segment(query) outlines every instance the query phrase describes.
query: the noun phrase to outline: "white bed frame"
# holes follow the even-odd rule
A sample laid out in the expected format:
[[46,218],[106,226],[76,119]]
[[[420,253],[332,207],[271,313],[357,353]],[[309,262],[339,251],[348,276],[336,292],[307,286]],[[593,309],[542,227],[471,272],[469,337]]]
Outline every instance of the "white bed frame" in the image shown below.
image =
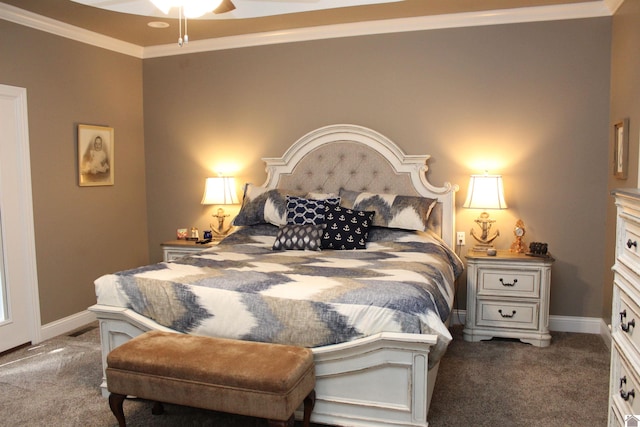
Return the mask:
[[[430,347],[436,343],[437,335],[393,333],[381,333],[350,342],[313,349],[316,367],[316,405],[310,419],[314,422],[331,425],[380,427],[397,426],[428,426],[427,415],[438,367],[427,368]],[[453,248],[455,223],[455,193],[459,187],[447,183],[442,187],[431,186],[426,177],[428,155],[405,155],[401,149],[386,137],[370,129],[353,125],[331,125],[312,131],[295,142],[281,158],[265,158],[267,179],[263,186],[270,188],[294,186],[310,191],[337,191],[340,186],[354,190],[385,191],[408,195],[419,195],[438,199],[438,228],[444,241]],[[147,330],[170,330],[128,309],[95,304],[89,309],[97,314],[100,326],[103,366],[109,351]],[[349,169],[346,164],[355,156],[361,166]],[[361,184],[376,176],[385,177],[365,186]],[[106,377],[103,377],[102,392],[107,397]],[[349,183],[355,183],[363,188],[349,188]],[[332,165],[333,170],[328,173],[326,165]]]

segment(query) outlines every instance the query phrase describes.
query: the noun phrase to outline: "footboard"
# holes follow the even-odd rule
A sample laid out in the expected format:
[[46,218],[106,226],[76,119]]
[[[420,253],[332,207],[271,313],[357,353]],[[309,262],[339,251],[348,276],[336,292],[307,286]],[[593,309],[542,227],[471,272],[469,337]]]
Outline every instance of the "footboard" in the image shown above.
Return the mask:
[[[392,333],[381,333],[355,341],[313,349],[316,371],[316,405],[311,418],[313,422],[334,425],[363,426],[427,426],[427,414],[438,366],[428,370],[428,358],[430,349],[437,339],[435,335]],[[100,326],[103,368],[106,367],[106,356],[111,350],[147,330],[170,330],[128,309],[94,304],[90,310],[96,313]],[[107,397],[106,378],[103,373],[102,394]]]

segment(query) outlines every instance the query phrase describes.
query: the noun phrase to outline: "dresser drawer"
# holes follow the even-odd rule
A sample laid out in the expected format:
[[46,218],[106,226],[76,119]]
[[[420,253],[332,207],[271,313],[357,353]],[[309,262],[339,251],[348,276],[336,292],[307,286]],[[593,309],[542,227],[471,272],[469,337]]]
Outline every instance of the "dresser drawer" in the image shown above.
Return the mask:
[[620,216],[622,228],[619,232],[618,241],[617,255],[619,260],[633,271],[640,271],[640,250],[638,247],[640,244],[640,224],[634,221],[628,216]]
[[640,310],[638,306],[624,291],[620,290],[619,292],[620,300],[619,311],[614,313],[615,319],[613,323],[614,328],[613,332],[617,335],[618,339],[627,341],[640,353]]
[[637,373],[630,367],[628,362],[619,352],[619,347],[614,347],[612,354],[612,364],[613,374],[611,380],[613,381],[612,388],[612,394],[611,398],[613,405],[618,407],[622,415],[633,414],[640,414],[640,383],[638,380]]
[[477,302],[477,310],[476,325],[488,327],[501,327],[534,330],[538,330],[539,308],[539,303],[535,302],[520,302],[478,299]]
[[538,298],[540,294],[541,273],[539,269],[513,268],[486,268],[482,267],[478,269],[478,285],[479,283],[478,295],[512,296]]

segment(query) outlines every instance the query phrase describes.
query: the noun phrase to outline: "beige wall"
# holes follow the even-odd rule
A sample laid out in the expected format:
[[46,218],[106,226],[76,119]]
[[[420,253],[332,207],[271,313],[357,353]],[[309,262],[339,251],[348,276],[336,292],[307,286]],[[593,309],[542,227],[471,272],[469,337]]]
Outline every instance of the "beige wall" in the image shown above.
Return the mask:
[[[0,20],[0,83],[27,88],[37,266],[42,323],[46,324],[83,311],[96,302],[93,280],[102,274],[143,264],[148,261],[142,92],[142,61],[123,55],[16,25]],[[115,185],[108,187],[79,187],[77,181],[76,124],[89,124],[110,126],[115,128]]]
[[[608,185],[609,191],[617,188],[630,187],[637,188],[640,184],[638,180],[638,168],[640,125],[640,57],[637,53],[640,49],[640,0],[626,0],[614,16],[612,25],[611,102],[609,144],[610,160],[609,164]],[[613,124],[624,118],[629,118],[630,128],[629,174],[627,180],[620,180],[613,177]],[[603,289],[603,302],[604,318],[608,320],[611,314],[611,299],[613,276],[608,267],[612,266],[614,262],[615,238],[615,205],[611,196],[607,204],[607,230],[605,268],[606,274]]]
[[[80,312],[96,301],[92,281],[101,274],[161,259],[159,243],[174,236],[176,227],[206,227],[211,209],[199,205],[205,176],[227,167],[242,181],[262,182],[265,178],[262,156],[280,156],[293,141],[314,128],[333,123],[352,123],[372,127],[394,140],[409,154],[432,153],[429,177],[437,186],[448,180],[459,184],[458,207],[463,203],[469,174],[487,169],[504,175],[509,210],[495,214],[502,234],[496,245],[507,249],[512,239],[510,230],[518,217],[528,226],[527,240],[548,241],[557,261],[553,270],[551,314],[598,317],[602,315],[603,279],[608,273],[606,220],[611,188],[609,152],[609,82],[611,18],[592,19],[428,31],[305,42],[140,60],[5,22],[0,20],[0,83],[28,88],[36,245],[43,324]],[[100,188],[77,187],[75,137],[77,123],[114,126],[116,144],[116,186]],[[478,213],[458,209],[458,230],[469,231]],[[464,289],[462,285],[460,308],[464,308]]]
[[[504,175],[508,210],[494,215],[502,232],[496,244],[505,249],[511,244],[514,221],[522,217],[528,229],[527,241],[547,241],[556,260],[552,273],[551,315],[600,317],[602,313],[602,283],[605,272],[605,221],[608,202],[609,151],[608,146],[611,18],[591,19],[427,31],[304,42],[144,60],[145,146],[150,253],[152,261],[161,259],[160,242],[174,237],[176,227],[206,227],[211,209],[199,205],[205,177],[229,164],[240,181],[263,182],[265,178],[262,156],[280,156],[293,141],[314,128],[333,123],[351,123],[371,127],[395,141],[409,154],[431,153],[429,177],[437,186],[448,180],[459,184],[457,229],[469,232],[478,213],[462,209],[469,175],[488,169]],[[465,290],[460,286],[461,309],[465,307]]]

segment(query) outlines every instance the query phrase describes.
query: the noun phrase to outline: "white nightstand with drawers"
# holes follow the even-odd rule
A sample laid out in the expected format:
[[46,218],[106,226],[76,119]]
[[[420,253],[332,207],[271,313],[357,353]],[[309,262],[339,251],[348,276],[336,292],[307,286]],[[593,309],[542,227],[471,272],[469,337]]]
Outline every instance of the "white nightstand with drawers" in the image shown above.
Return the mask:
[[467,264],[467,297],[466,320],[463,337],[467,341],[479,341],[495,337],[514,338],[543,348],[550,344],[551,338],[549,331],[549,304],[551,267],[554,261],[552,257],[536,257],[499,250],[496,256],[487,256],[486,253],[470,251],[466,256]]
[[161,243],[163,250],[163,261],[168,262],[190,255],[197,253],[218,244],[220,240],[214,240],[206,244],[198,244],[194,241],[184,240],[173,240]]

